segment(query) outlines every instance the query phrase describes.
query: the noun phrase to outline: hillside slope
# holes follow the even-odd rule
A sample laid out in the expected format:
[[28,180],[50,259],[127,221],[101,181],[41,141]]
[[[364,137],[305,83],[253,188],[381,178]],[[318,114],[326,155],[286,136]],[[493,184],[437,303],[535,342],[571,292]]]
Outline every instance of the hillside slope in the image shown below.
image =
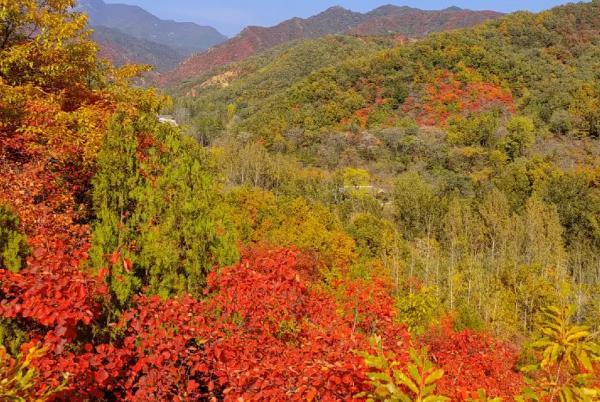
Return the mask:
[[100,45],[100,56],[109,60],[116,66],[121,66],[125,64],[141,64],[153,66],[154,70],[158,72],[166,71],[175,67],[185,56],[171,47],[154,42],[138,38],[125,34],[118,30],[101,26],[97,26],[93,28],[92,39]]
[[[498,102],[532,115],[543,124],[549,124],[561,113],[579,129],[596,137],[600,131],[596,116],[589,116],[581,112],[581,105],[594,101],[598,91],[598,76],[591,73],[598,70],[600,19],[597,2],[559,8],[539,14],[518,13],[470,30],[432,35],[415,43],[330,65],[280,90],[275,89],[266,94],[252,91],[252,86],[248,86],[243,98],[227,90],[217,94],[207,91],[197,94],[196,101],[202,103],[206,99],[224,97],[226,104],[238,105],[241,129],[273,138],[295,129],[314,131],[325,129],[348,129],[354,126],[365,128],[392,125],[398,118],[412,117],[422,124],[433,125],[445,124],[449,118],[463,115],[471,110],[478,110]],[[468,101],[463,99],[469,92]],[[244,87],[244,82],[235,84]]]
[[317,38],[329,34],[350,33],[370,35],[395,33],[410,36],[420,36],[430,32],[467,27],[501,15],[500,13],[471,11],[453,8],[441,11],[426,11],[405,7],[385,6],[366,14],[357,13],[340,7],[334,7],[307,19],[295,18],[270,28],[258,27],[248,27],[234,38],[206,52],[194,55],[179,65],[173,72],[163,75],[160,82],[164,85],[177,83],[229,63],[239,61],[259,52],[289,41],[311,38]]
[[[313,72],[347,59],[357,59],[391,47],[398,43],[398,38],[367,38],[337,35],[329,35],[322,38],[290,42],[265,51],[240,62],[227,65],[207,72],[181,84],[169,88],[169,92],[174,98],[177,106],[174,112],[178,120],[185,122],[192,122],[199,131],[199,138],[206,143],[229,124],[228,119],[221,117],[235,111],[237,121],[243,121],[253,114],[261,110],[263,100],[268,101],[272,95],[283,91],[306,78]],[[232,105],[229,112],[226,111],[228,105]]]
[[474,11],[453,7],[438,11],[425,11],[405,6],[401,7],[386,5],[378,8],[368,13],[364,21],[352,29],[350,32],[361,35],[381,35],[399,33],[411,37],[421,37],[433,32],[448,31],[454,29],[471,27],[490,19],[499,18],[503,14],[493,11]]

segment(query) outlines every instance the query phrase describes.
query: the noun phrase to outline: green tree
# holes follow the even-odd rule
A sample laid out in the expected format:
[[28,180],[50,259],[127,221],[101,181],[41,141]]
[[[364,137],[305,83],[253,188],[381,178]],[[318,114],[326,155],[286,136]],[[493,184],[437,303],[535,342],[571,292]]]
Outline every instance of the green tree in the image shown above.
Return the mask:
[[349,168],[345,168],[342,172],[343,181],[345,186],[351,186],[355,187],[366,186],[370,184],[370,180],[371,178],[369,172],[363,169]]
[[576,92],[572,103],[570,109],[571,114],[575,116],[578,128],[586,134],[592,137],[600,137],[600,85],[597,80],[595,84],[587,83],[581,86]]
[[154,116],[147,114],[131,120],[122,115],[112,120],[102,151],[98,158],[98,171],[93,181],[94,189],[93,200],[97,218],[94,228],[91,255],[94,266],[100,269],[108,264],[110,268],[109,284],[121,305],[126,305],[132,296],[143,287],[148,287],[148,291],[165,297],[182,292],[200,295],[204,287],[206,274],[215,266],[233,263],[237,257],[232,233],[226,221],[217,188],[203,165],[207,157],[204,150],[192,139],[184,137],[173,127],[157,123]]
[[555,110],[551,116],[550,121],[550,129],[553,133],[558,134],[568,134],[573,128],[572,117],[568,111],[564,110]]
[[190,139],[181,137],[174,133],[169,133],[170,128],[163,126],[158,131],[169,151],[150,158],[149,164],[158,163],[162,166],[160,175],[151,183],[136,189],[134,196],[137,207],[131,218],[136,224],[138,234],[135,240],[138,251],[135,261],[143,275],[151,293],[157,293],[165,297],[183,292],[200,295],[205,285],[205,277],[213,267],[231,264],[237,259],[234,235],[227,222],[222,201],[217,188],[203,165],[203,150]]
[[[445,265],[447,271],[446,284],[450,309],[455,309],[458,305],[457,300],[462,299],[467,303],[471,302],[476,292],[470,291],[480,286],[485,286],[487,281],[480,276],[480,266],[478,262],[484,242],[484,229],[482,221],[479,215],[475,213],[468,200],[463,200],[456,197],[450,201],[448,211],[444,218],[443,237],[448,256],[448,260]],[[467,288],[466,293],[461,289]]]
[[494,142],[496,133],[498,129],[498,117],[496,113],[492,112],[484,112],[486,113],[473,114],[465,118],[461,117],[453,119],[449,122],[449,127],[448,140],[454,144],[468,146],[491,146]]
[[347,230],[355,241],[359,251],[361,254],[370,258],[381,257],[389,253],[390,249],[395,237],[394,229],[389,221],[377,217],[370,213],[360,213],[353,217],[352,221]]
[[547,204],[537,195],[533,195],[527,202],[525,212],[525,264],[537,264],[547,268],[555,268],[563,279],[566,272],[567,257],[563,237],[563,228],[561,224],[556,206]]
[[436,192],[433,186],[424,180],[422,176],[416,172],[409,172],[400,176],[397,181],[393,194],[394,216],[401,233],[408,239],[412,239],[417,237],[432,236],[440,222],[444,212],[444,203],[442,199]]
[[535,126],[533,122],[530,118],[523,116],[516,116],[509,121],[507,127],[508,134],[502,139],[500,145],[512,160],[523,155],[527,149],[535,143]]
[[0,268],[5,268],[16,273],[23,267],[23,260],[28,251],[24,235],[20,234],[20,226],[19,219],[5,206],[0,203]]
[[[135,233],[135,225],[129,220],[136,207],[134,196],[134,190],[144,185],[144,178],[141,174],[140,160],[136,157],[137,149],[136,128],[134,122],[124,115],[117,115],[111,121],[100,153],[97,159],[97,172],[92,181],[93,191],[93,204],[95,215],[95,221],[93,225],[93,239],[90,255],[93,266],[100,270],[108,264],[108,256],[116,252],[123,254],[125,258],[130,258],[129,248],[133,244]],[[141,286],[143,279],[132,273],[126,273],[115,260],[108,281],[112,291],[115,292],[118,301],[124,304]]]
[[410,332],[421,336],[428,329],[436,322],[442,309],[441,303],[436,294],[436,289],[429,287],[423,287],[412,292],[400,295],[396,298],[396,307],[398,312],[398,316],[401,322],[406,325]]

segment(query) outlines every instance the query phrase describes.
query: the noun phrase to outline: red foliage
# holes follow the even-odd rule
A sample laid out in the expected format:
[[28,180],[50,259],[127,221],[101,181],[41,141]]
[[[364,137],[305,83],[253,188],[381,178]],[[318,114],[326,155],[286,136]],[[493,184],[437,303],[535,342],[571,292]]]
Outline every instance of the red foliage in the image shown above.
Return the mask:
[[[10,204],[18,214],[32,251],[25,268],[16,274],[0,269],[0,316],[11,320],[27,333],[32,343],[40,343],[49,352],[34,363],[40,374],[39,389],[58,384],[66,373],[69,377],[68,389],[57,397],[62,400],[128,400],[132,401],[221,399],[232,400],[347,400],[366,387],[364,362],[354,351],[369,349],[368,337],[376,333],[382,336],[386,350],[393,352],[397,361],[405,363],[411,340],[404,326],[396,323],[391,290],[386,282],[342,279],[329,284],[328,292],[317,286],[318,273],[315,262],[293,250],[252,250],[235,266],[220,269],[209,276],[206,299],[199,301],[186,296],[169,300],[140,295],[135,301],[135,307],[123,313],[118,323],[112,323],[103,307],[111,304],[103,279],[90,275],[84,268],[90,241],[90,229],[81,222],[86,210],[78,201],[88,187],[92,172],[85,168],[77,146],[42,141],[39,136],[24,131],[0,132],[0,202]],[[512,397],[521,385],[521,377],[512,371],[515,356],[507,346],[484,336],[468,332],[454,333],[445,327],[442,333],[427,339],[433,358],[447,373],[439,390],[458,400],[477,388],[485,388],[490,395]],[[49,131],[54,130],[53,111],[42,105],[29,105],[40,113],[37,121],[32,113],[25,118],[27,126]],[[131,270],[131,262],[116,253],[108,259]],[[140,138],[140,149],[152,140]]]
[[479,112],[487,110],[495,106],[502,108],[511,113],[515,111],[514,101],[510,91],[491,83],[483,82],[472,82],[466,83],[460,80],[452,73],[445,71],[439,75],[433,83],[426,84],[420,98],[410,97],[406,102],[403,108],[404,112],[412,111],[416,114],[417,122],[422,125],[443,125],[450,117],[472,112]]
[[164,301],[157,297],[140,297],[136,300],[137,308],[124,314],[119,325],[126,333],[122,343],[122,353],[130,356],[129,362],[122,377],[118,379],[124,392],[121,396],[124,400],[138,401],[159,400],[195,400],[208,395],[218,395],[217,383],[212,375],[213,368],[205,349],[206,335],[210,328],[206,323],[202,303],[189,297],[185,297]]
[[[240,264],[212,276],[209,281],[211,291],[216,292],[206,303],[208,322],[213,331],[210,346],[216,360],[215,371],[221,383],[226,384],[225,393],[229,398],[284,400],[307,400],[319,395],[321,400],[347,399],[364,387],[363,362],[352,350],[368,348],[367,333],[358,329],[355,318],[336,314],[337,305],[333,298],[311,289],[303,277],[314,268],[298,264],[298,254],[288,249],[275,252],[256,251],[244,258]],[[395,332],[394,342],[404,348],[408,345],[408,336],[405,330]],[[390,316],[378,316],[375,310],[369,320],[391,324]]]
[[18,317],[33,321],[39,327],[31,333],[44,338],[46,346],[53,345],[52,349],[58,353],[62,351],[65,343],[74,339],[79,324],[88,325],[98,313],[99,309],[98,297],[105,293],[105,289],[92,278],[85,276],[78,268],[80,260],[88,253],[78,249],[66,255],[62,241],[51,242],[51,247],[34,249],[33,255],[29,260],[28,269],[18,275],[7,271],[0,271],[0,280],[3,297],[1,308],[2,315],[7,318],[14,318]]
[[358,121],[360,127],[365,129],[368,123],[369,116],[372,110],[372,107],[368,107],[357,110],[354,114],[354,115]]
[[429,346],[433,362],[444,370],[445,374],[438,386],[438,392],[449,397],[454,401],[466,401],[469,397],[476,398],[478,389],[484,389],[489,397],[500,397],[506,400],[511,400],[522,391],[524,384],[523,377],[516,367],[518,352],[510,345],[492,338],[488,335],[467,330],[456,332],[452,329],[452,320],[447,320],[423,341]]
[[[30,340],[25,349],[31,344],[41,344],[48,353],[36,363],[41,367],[39,389],[60,383],[63,374],[72,373],[75,379],[80,372],[83,378],[88,377],[91,354],[80,354],[78,342],[80,337],[100,315],[102,302],[108,297],[103,282],[84,272],[79,265],[88,258],[90,234],[89,228],[81,222],[85,216],[85,208],[78,200],[84,196],[93,172],[83,160],[83,145],[67,141],[72,132],[55,116],[72,106],[98,102],[99,108],[111,109],[99,96],[75,86],[65,91],[68,95],[62,101],[54,98],[33,98],[26,103],[18,120],[0,130],[0,203],[10,205],[20,219],[22,232],[26,235],[31,252],[26,261],[26,266],[18,274],[0,269],[0,316],[11,320],[27,333]],[[73,388],[77,382],[71,382]]]
[[[61,372],[72,373],[71,392],[64,395],[65,399],[96,397],[108,393],[125,400],[139,401],[156,400],[195,400],[203,398],[290,400],[344,400],[366,388],[363,361],[353,351],[368,349],[368,332],[364,331],[354,315],[338,314],[336,301],[331,297],[310,289],[307,279],[314,275],[314,265],[294,251],[286,250],[274,251],[254,250],[237,265],[212,274],[209,279],[210,295],[204,302],[185,297],[165,301],[155,297],[137,297],[136,308],[123,314],[119,327],[124,332],[118,347],[107,345],[85,345],[80,355],[66,353],[58,358],[51,356],[37,363],[42,370],[57,376]],[[390,300],[376,300],[387,292],[376,284],[365,288],[353,283],[347,290],[353,307],[359,301],[366,328],[378,328],[385,335],[386,345],[395,352],[400,360],[405,360],[409,338],[403,327],[393,324]]]
[[[195,400],[204,398],[290,400],[344,400],[365,389],[364,362],[353,351],[369,349],[367,338],[375,329],[383,334],[386,348],[395,352],[399,361],[405,361],[410,340],[403,326],[394,324],[392,304],[387,288],[380,283],[339,283],[344,302],[341,315],[335,298],[309,287],[317,269],[310,260],[291,250],[268,251],[255,250],[246,255],[239,264],[211,274],[209,281],[209,295],[203,302],[187,297],[165,300],[155,297],[137,297],[135,309],[124,313],[115,333],[123,334],[114,344],[82,344],[65,332],[47,331],[60,337],[64,350],[53,349],[50,354],[36,362],[45,384],[58,381],[64,372],[70,375],[69,390],[60,395],[63,400],[99,399],[109,394],[122,400],[140,401],[155,400]],[[65,312],[55,303],[51,307],[70,319],[70,325],[86,326],[95,314],[79,316],[78,303],[64,299]],[[43,321],[50,325],[65,325],[62,319]],[[47,336],[44,343],[52,345],[54,340]],[[80,303],[85,303],[86,297],[82,297]]]

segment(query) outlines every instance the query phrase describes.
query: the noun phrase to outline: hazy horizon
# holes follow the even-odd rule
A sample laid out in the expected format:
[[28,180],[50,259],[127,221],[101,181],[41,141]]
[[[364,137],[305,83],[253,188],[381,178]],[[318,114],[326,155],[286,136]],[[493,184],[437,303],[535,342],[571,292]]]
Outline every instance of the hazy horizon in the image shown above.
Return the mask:
[[295,17],[305,18],[316,14],[330,7],[337,5],[359,12],[366,12],[386,4],[436,10],[454,6],[476,10],[491,10],[505,12],[511,12],[519,10],[539,11],[569,2],[558,0],[535,0],[526,2],[513,0],[503,1],[498,0],[488,1],[460,0],[391,1],[381,0],[335,0],[327,1],[309,0],[301,2],[287,3],[274,0],[258,0],[251,2],[240,0],[214,0],[202,1],[201,5],[197,0],[172,0],[168,2],[153,0],[105,0],[106,3],[116,3],[137,5],[163,19],[171,19],[184,22],[193,22],[214,27],[224,34],[231,37],[238,33],[245,27],[250,25],[271,26],[288,19]]

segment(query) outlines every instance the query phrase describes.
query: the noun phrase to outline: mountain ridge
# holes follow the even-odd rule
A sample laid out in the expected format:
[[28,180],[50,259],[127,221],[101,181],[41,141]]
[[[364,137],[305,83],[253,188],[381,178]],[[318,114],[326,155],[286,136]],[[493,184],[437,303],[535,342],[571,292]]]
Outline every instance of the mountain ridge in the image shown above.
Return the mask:
[[161,76],[158,83],[164,86],[185,80],[220,66],[242,60],[259,52],[289,41],[301,39],[312,39],[331,34],[345,34],[366,35],[399,34],[410,37],[419,37],[435,31],[442,31],[473,26],[490,19],[497,18],[505,14],[491,11],[475,11],[453,8],[437,11],[421,10],[403,6],[384,5],[367,13],[354,12],[339,6],[333,6],[316,15],[303,19],[298,17],[289,19],[271,27],[250,26],[241,31],[237,36],[204,52],[195,54],[182,62],[173,70]]
[[100,57],[107,59],[116,66],[121,66],[127,64],[141,64],[153,66],[154,70],[159,73],[174,68],[185,56],[176,50],[168,46],[151,41],[140,39],[124,33],[116,29],[100,26],[93,27],[92,39],[100,46]]
[[78,0],[77,10],[88,14],[90,27],[101,26],[118,30],[135,38],[154,42],[163,45],[168,46],[185,56],[200,51],[204,51],[228,39],[215,28],[207,26],[202,26],[192,22],[178,22],[171,20],[163,20],[138,6],[122,4],[108,4],[101,0]]

